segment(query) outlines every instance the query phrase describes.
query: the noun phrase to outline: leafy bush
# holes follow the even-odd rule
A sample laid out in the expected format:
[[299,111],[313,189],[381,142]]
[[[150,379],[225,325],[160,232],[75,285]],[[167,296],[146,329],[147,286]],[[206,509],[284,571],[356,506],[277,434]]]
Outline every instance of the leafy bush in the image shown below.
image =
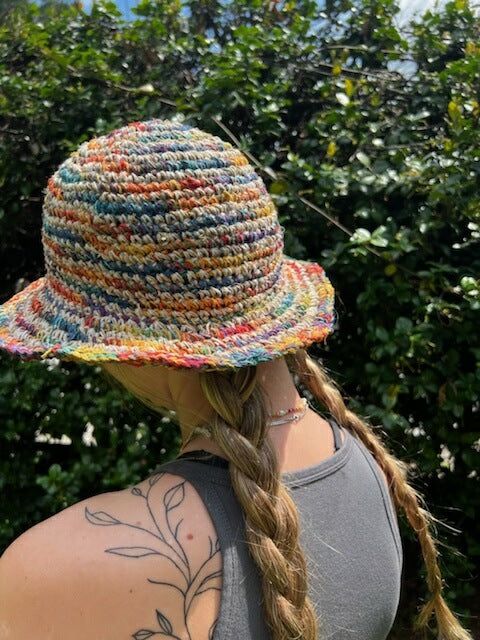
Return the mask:
[[[449,600],[459,613],[473,612],[479,553],[479,430],[480,346],[478,342],[479,278],[479,132],[480,22],[465,0],[450,1],[440,13],[428,12],[409,28],[408,39],[395,28],[396,4],[391,0],[331,1],[323,12],[313,0],[266,3],[250,0],[216,3],[142,0],[127,23],[112,2],[96,2],[89,14],[78,5],[24,3],[6,13],[0,31],[0,255],[4,265],[3,300],[44,272],[40,239],[42,194],[48,178],[65,156],[83,141],[134,120],[180,114],[199,127],[231,140],[250,156],[277,203],[282,224],[286,227],[286,254],[322,262],[336,289],[340,329],[317,351],[344,390],[350,406],[386,432],[397,456],[413,461],[419,486],[436,516],[462,533],[439,528],[439,539],[461,550],[462,556],[443,550]],[[178,432],[106,384],[95,369],[69,363],[20,363],[5,355],[0,360],[0,408],[1,428],[0,487],[5,499],[0,534],[3,546],[36,522],[89,495],[131,484],[162,460],[177,454]],[[406,569],[402,600],[407,618],[423,593],[417,545],[405,528]],[[35,442],[36,432],[71,438],[71,445]],[[97,447],[84,444],[84,428],[94,424]],[[409,621],[400,617],[395,634],[402,638]],[[403,74],[398,65],[409,62],[415,73]]]

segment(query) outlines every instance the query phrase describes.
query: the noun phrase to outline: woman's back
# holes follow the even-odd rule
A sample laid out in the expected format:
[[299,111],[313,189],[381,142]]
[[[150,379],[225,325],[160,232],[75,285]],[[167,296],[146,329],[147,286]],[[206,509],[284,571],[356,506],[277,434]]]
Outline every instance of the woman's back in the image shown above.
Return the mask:
[[[290,487],[300,518],[300,540],[307,557],[310,591],[321,625],[320,638],[340,640],[384,640],[392,626],[399,600],[402,563],[402,547],[395,513],[382,476],[372,456],[358,440],[344,430],[345,438],[343,442],[337,424],[331,419],[337,451],[334,455],[318,464],[301,470],[282,474],[283,482]],[[267,640],[269,636],[261,606],[262,592],[260,577],[246,545],[243,513],[231,486],[227,462],[214,455],[202,460],[202,452],[192,452],[158,467],[158,472],[168,472],[185,478],[196,490],[207,508],[216,530],[223,563],[221,593],[218,604],[220,610],[209,620],[212,640],[229,640],[235,637],[245,640]],[[203,577],[205,587],[219,588],[208,572]]]
[[[199,453],[190,452],[184,456],[163,464],[144,481],[120,491],[103,493],[79,502],[28,530],[13,543],[2,558],[3,575],[9,575],[8,584],[0,584],[0,593],[7,616],[0,633],[10,640],[9,623],[15,631],[15,640],[28,640],[34,627],[37,637],[52,640],[98,637],[104,640],[167,638],[180,640],[270,640],[263,610],[260,574],[247,549],[244,516],[231,485],[227,461],[212,455],[208,464]],[[321,624],[319,640],[385,640],[392,625],[399,600],[402,551],[395,513],[383,477],[372,456],[358,440],[343,428],[344,440],[332,418],[337,450],[334,455],[313,466],[281,475],[291,492],[300,517],[300,541],[306,554],[310,596]]]

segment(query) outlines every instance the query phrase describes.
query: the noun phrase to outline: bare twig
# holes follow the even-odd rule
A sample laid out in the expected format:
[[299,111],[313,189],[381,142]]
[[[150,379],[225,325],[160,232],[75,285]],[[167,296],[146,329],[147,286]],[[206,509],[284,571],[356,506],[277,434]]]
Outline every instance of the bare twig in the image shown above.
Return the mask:
[[235,144],[250,160],[258,168],[263,171],[265,171],[265,169],[257,159],[247,150],[241,148],[241,144],[237,137],[231,131],[221,120],[214,116],[210,116],[211,120],[213,120],[230,138]]

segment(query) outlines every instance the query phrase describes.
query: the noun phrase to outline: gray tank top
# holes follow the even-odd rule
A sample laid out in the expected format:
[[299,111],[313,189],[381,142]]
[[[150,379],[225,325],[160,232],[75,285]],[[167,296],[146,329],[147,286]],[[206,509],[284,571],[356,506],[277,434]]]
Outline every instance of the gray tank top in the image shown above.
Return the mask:
[[[300,515],[300,541],[307,558],[309,577],[309,592],[318,616],[321,640],[385,640],[393,624],[399,601],[403,555],[395,510],[383,478],[372,455],[359,440],[344,429],[345,438],[342,443],[339,427],[333,417],[328,417],[335,436],[335,453],[320,463],[294,472],[284,472],[281,479],[290,489]],[[217,531],[223,562],[222,587],[220,612],[213,640],[271,640],[261,606],[262,590],[258,569],[249,554],[245,540],[244,515],[231,486],[227,460],[198,449],[162,464],[155,470],[174,473],[184,478],[193,485],[205,504]]]

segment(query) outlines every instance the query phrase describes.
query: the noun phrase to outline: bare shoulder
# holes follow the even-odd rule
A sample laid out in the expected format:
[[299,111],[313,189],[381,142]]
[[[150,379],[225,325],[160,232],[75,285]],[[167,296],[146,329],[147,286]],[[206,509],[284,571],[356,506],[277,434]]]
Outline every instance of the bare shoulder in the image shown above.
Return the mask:
[[193,486],[182,477],[168,473],[158,473],[135,485],[120,491],[100,494],[77,503],[26,531],[9,546],[0,559],[0,640],[30,640],[33,634],[37,640],[79,640],[88,637],[100,637],[104,640],[125,639],[145,640],[159,636],[177,639],[211,640],[219,612],[222,582],[222,559],[216,531],[205,506]]

